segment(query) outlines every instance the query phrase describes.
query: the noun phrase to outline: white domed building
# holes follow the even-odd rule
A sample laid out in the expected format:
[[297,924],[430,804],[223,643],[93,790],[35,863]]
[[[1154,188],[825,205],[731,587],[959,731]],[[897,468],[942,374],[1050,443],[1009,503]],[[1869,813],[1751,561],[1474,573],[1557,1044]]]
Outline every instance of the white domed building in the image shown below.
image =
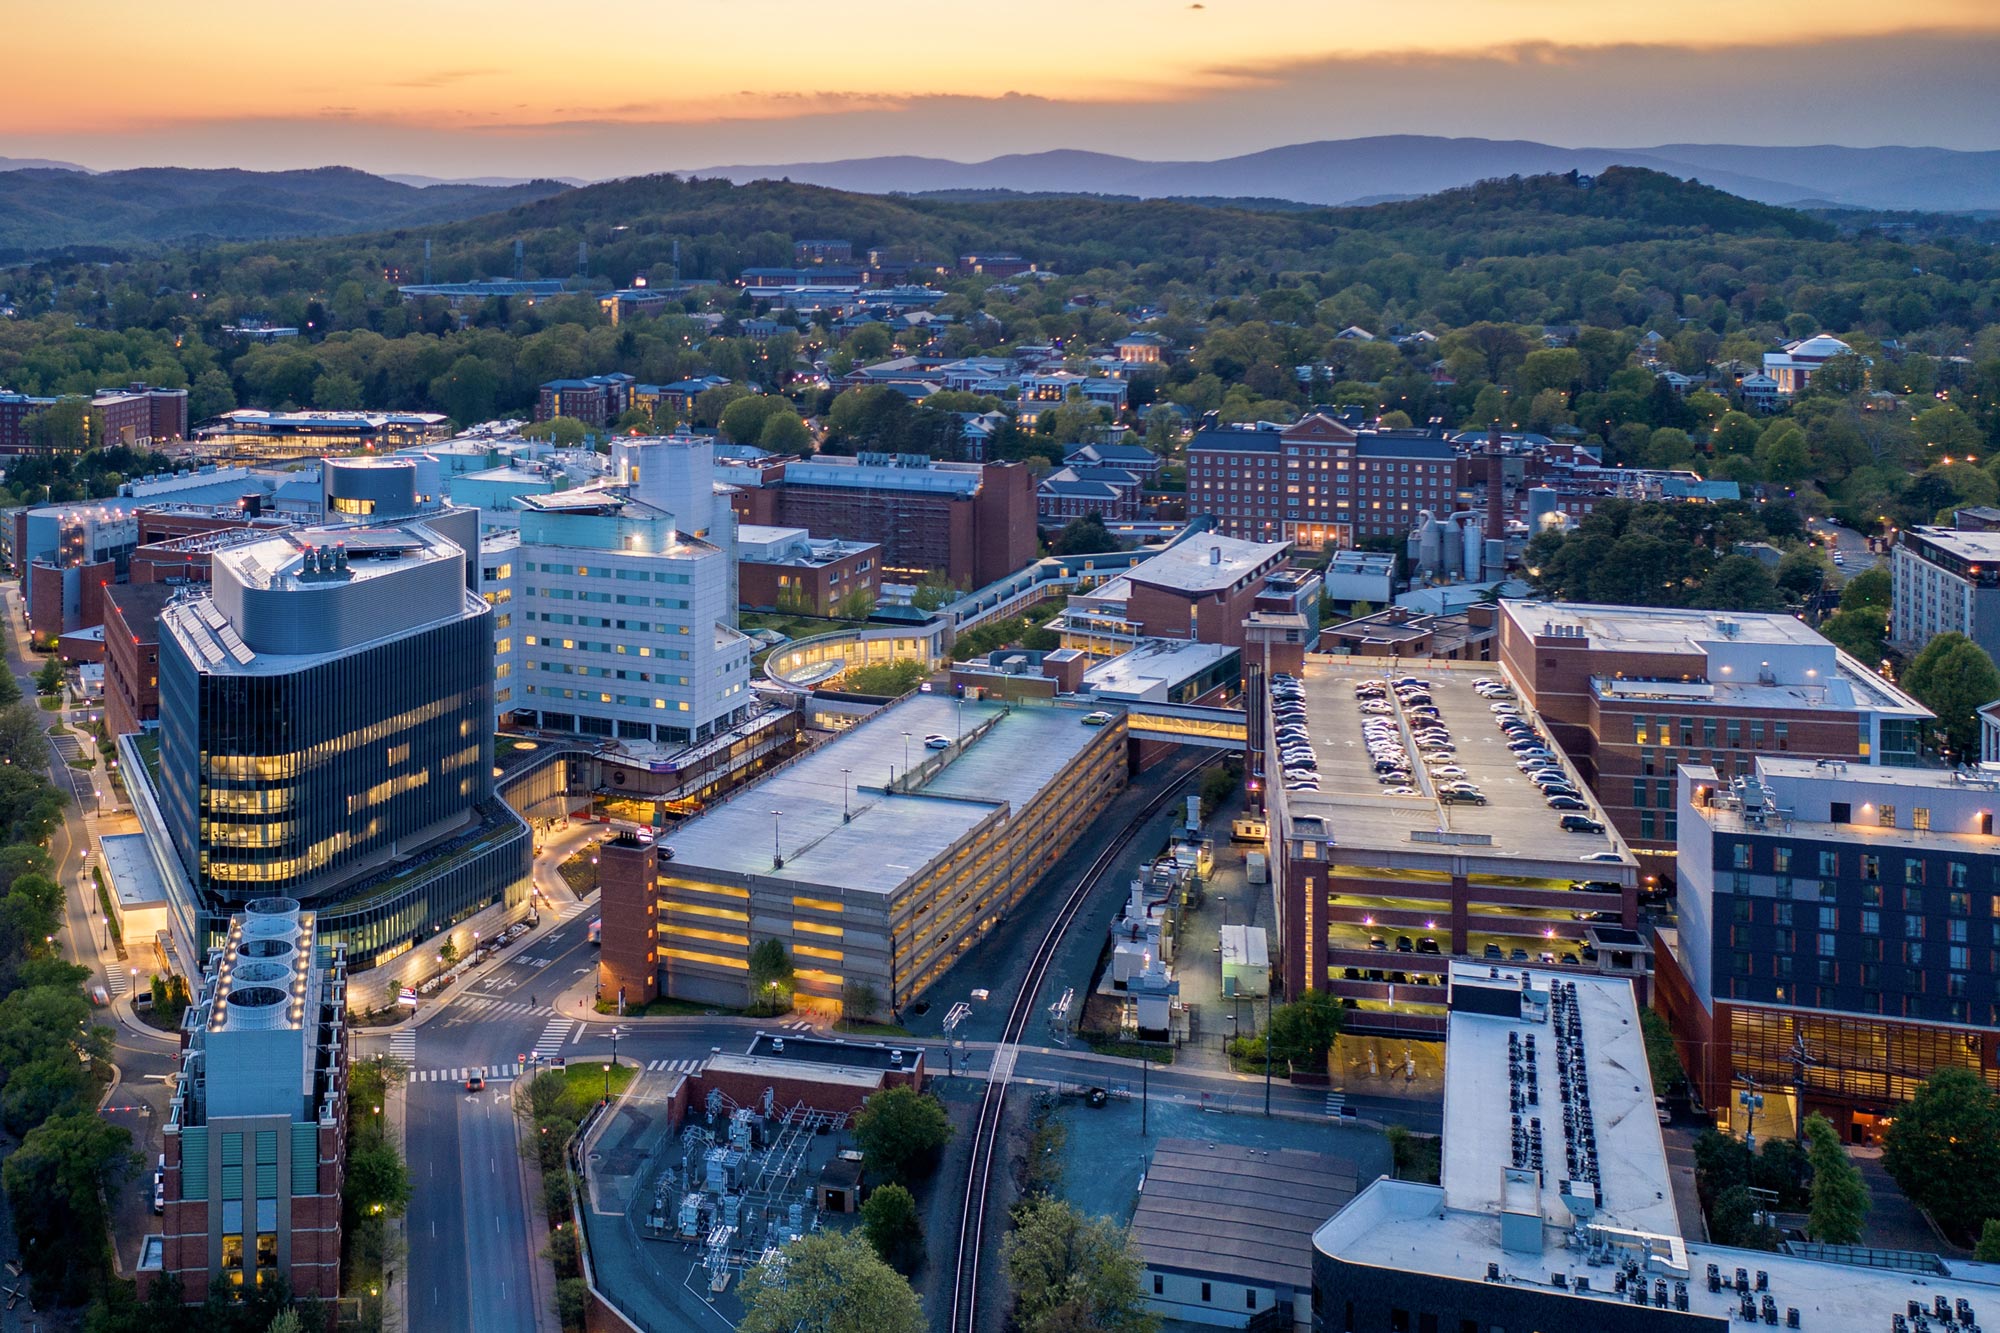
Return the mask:
[[1811,377],[1824,363],[1838,356],[1853,354],[1853,347],[1841,340],[1825,333],[1788,345],[1783,351],[1764,354],[1764,373],[1776,381],[1778,395],[1787,397],[1794,396],[1804,390]]

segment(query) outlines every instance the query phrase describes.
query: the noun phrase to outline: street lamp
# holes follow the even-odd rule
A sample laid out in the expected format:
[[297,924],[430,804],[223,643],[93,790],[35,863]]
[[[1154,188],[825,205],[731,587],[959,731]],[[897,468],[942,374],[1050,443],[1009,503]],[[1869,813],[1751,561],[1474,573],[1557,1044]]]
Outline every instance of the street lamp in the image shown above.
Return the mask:
[[609,1076],[612,1068],[617,1062],[617,1045],[618,1039],[621,1034],[619,1028],[615,1026],[610,1029],[612,1049],[610,1062],[606,1064],[604,1078],[604,1103],[608,1105],[609,1099]]
[[843,823],[851,822],[851,813],[849,807],[849,783],[851,768],[844,767],[840,769],[843,778]]
[[903,740],[903,771],[907,775],[909,769],[908,746],[911,733],[906,730],[901,733]]
[[782,869],[784,865],[780,842],[780,833],[782,810],[775,809],[770,812],[774,820],[773,831],[773,849],[774,853],[773,870]]

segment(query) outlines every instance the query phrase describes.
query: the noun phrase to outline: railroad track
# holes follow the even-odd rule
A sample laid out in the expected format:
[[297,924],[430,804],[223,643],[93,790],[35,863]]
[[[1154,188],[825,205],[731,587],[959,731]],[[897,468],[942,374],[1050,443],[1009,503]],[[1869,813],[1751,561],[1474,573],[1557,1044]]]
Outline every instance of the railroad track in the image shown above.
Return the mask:
[[1023,983],[1010,1008],[994,1053],[975,1128],[957,1242],[949,1333],[976,1333],[980,1256],[996,1144],[1008,1085],[1012,1078],[1015,1050],[1032,1018],[1057,945],[1100,878],[1127,851],[1139,832],[1161,809],[1181,798],[1185,782],[1215,758],[1207,756],[1187,765],[1163,789],[1088,866],[1062,904],[1029,961]]

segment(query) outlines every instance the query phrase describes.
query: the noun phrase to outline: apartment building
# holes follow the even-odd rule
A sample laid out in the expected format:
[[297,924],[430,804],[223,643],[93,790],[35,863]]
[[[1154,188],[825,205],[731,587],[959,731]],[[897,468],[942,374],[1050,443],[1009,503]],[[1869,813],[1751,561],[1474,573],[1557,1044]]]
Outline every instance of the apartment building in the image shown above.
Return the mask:
[[[1970,638],[1989,653],[2000,657],[2000,531],[1921,526],[1900,531],[1890,559],[1892,594],[1888,633],[1890,643],[1914,652],[1939,633],[1958,632]],[[1980,521],[1967,511],[1962,511],[1970,522]]]
[[1364,538],[1406,537],[1423,509],[1446,514],[1456,507],[1462,481],[1458,450],[1441,434],[1411,431],[1360,432],[1328,415],[1313,413],[1290,425],[1198,430],[1189,446],[1188,502],[1191,514],[1213,514],[1224,533],[1250,539],[1291,541],[1304,550],[1347,547]]
[[632,404],[633,376],[622,373],[610,373],[591,377],[553,380],[539,386],[534,420],[545,421],[557,416],[569,417],[596,428],[604,428],[616,421]]
[[1962,1066],[2000,1089],[2000,840],[1993,832],[2000,773],[1876,766],[1763,755],[1734,780],[1702,764],[1684,764],[1677,775],[1679,927],[1659,953],[1659,991],[1702,1099],[1735,1131],[1744,1115],[1731,1092],[1747,1076],[1765,1090],[1764,1133],[1791,1134],[1802,1111],[1826,1113],[1855,1143],[1871,1142],[1934,1069]]

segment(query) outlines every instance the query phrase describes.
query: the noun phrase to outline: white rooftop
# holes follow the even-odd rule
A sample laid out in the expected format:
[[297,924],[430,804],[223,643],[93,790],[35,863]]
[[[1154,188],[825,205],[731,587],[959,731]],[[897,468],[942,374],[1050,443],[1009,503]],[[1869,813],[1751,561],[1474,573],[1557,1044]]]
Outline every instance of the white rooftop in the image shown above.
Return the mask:
[[1166,702],[1169,690],[1238,654],[1239,650],[1229,646],[1180,640],[1142,639],[1129,650],[1089,668],[1084,677],[1085,690],[1102,696]]
[[1965,531],[1939,526],[1916,526],[1907,530],[1909,534],[1918,537],[1950,553],[1972,561],[1989,560],[2000,560],[2000,531]]
[[[1101,730],[1081,724],[1087,708],[969,701],[919,693],[884,710],[681,826],[670,837],[676,866],[893,895],[948,849],[996,814],[1018,811],[1063,777]],[[965,740],[948,751],[928,750],[923,739],[932,733]],[[920,772],[915,790],[905,795],[899,782],[907,766]],[[774,837],[785,859],[781,870],[773,867]],[[884,790],[893,771],[899,781],[895,791]]]
[[1182,541],[1130,570],[1125,577],[1128,581],[1184,592],[1199,592],[1229,588],[1260,569],[1275,564],[1288,548],[1287,542],[1262,543],[1205,533]]
[[[1573,1177],[1566,1160],[1565,1110],[1584,1106],[1580,1095],[1565,1099],[1561,1091],[1555,1011],[1574,997],[1602,1199],[1595,1219],[1607,1225],[1662,1235],[1679,1234],[1634,992],[1628,978],[1591,976],[1573,969],[1539,968],[1462,960],[1451,963],[1452,1011],[1447,1029],[1442,1182],[1450,1207],[1495,1215],[1501,1208],[1504,1174],[1513,1163],[1510,1094],[1510,1033],[1525,1047],[1533,1036],[1539,1095],[1519,1112],[1524,1128],[1538,1118],[1543,1126],[1544,1162],[1540,1207],[1546,1224],[1566,1230],[1575,1220],[1558,1195],[1559,1181]],[[1476,1011],[1461,1002],[1465,991],[1485,987],[1520,995],[1524,977],[1530,993],[1544,997],[1540,1017],[1503,1018]]]
[[1706,645],[1719,640],[1778,645],[1818,646],[1827,640],[1794,616],[1780,614],[1507,600],[1500,603],[1502,613],[1515,621],[1524,632],[1541,633],[1544,626],[1588,636],[1592,647],[1631,653],[1695,654],[1706,652]]

